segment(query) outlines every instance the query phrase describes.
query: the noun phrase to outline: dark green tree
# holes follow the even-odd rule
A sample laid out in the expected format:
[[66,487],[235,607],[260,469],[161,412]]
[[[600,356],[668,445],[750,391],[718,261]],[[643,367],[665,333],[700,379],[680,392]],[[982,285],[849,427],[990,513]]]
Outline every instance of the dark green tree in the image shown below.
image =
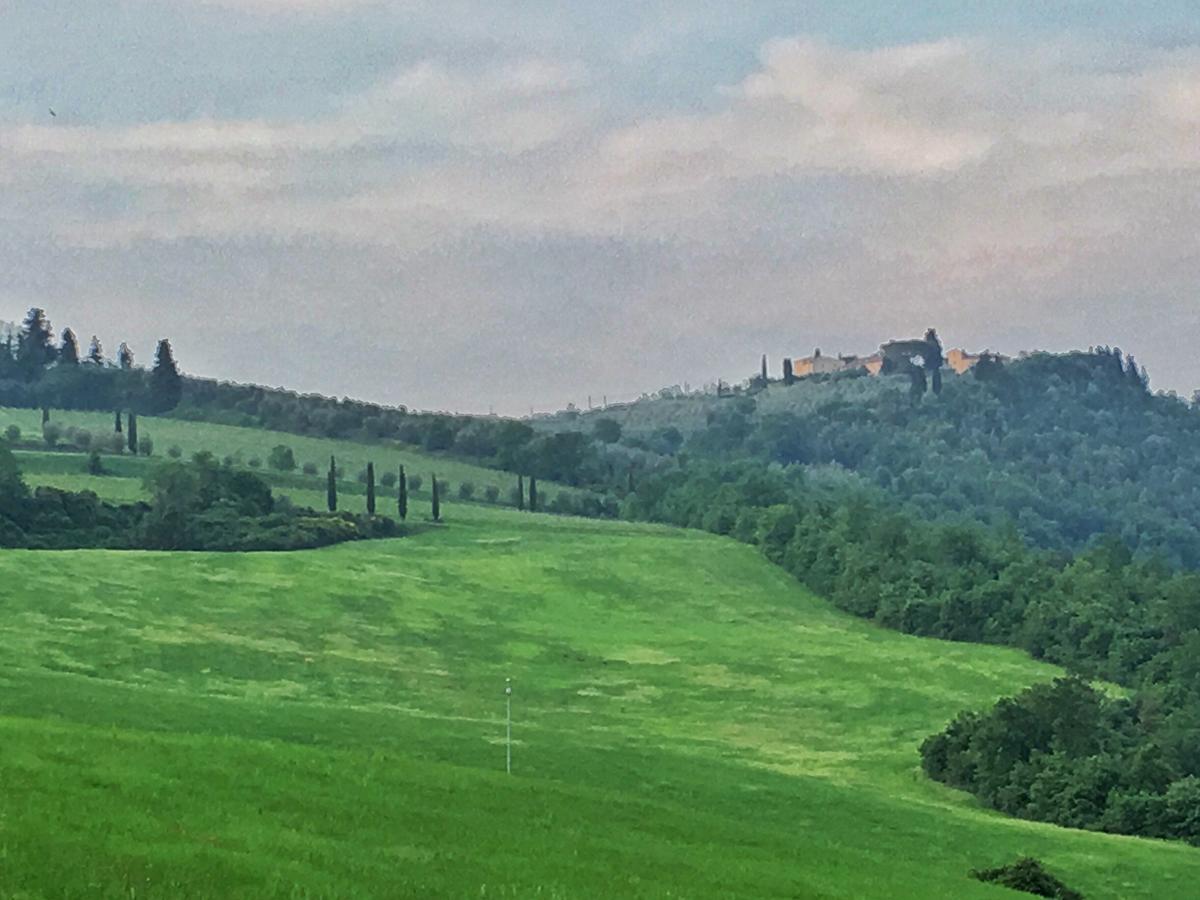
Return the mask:
[[175,408],[182,398],[183,380],[173,356],[173,352],[169,340],[164,338],[159,341],[157,346],[154,365],[150,375],[149,393],[153,407],[157,412],[165,412]]
[[267,465],[271,468],[279,471],[288,472],[294,471],[296,467],[295,457],[292,449],[286,445],[280,444],[273,447],[267,459]]
[[924,340],[929,346],[929,350],[922,357],[925,371],[929,373],[931,387],[935,395],[940,395],[942,388],[942,377],[941,370],[944,364],[943,348],[935,329],[931,328],[926,331]]
[[22,477],[14,455],[7,447],[0,445],[0,518],[5,517],[19,519],[23,512],[23,508],[29,497],[29,491]]
[[601,418],[596,420],[593,426],[593,434],[596,439],[604,443],[615,443],[620,440],[622,433],[622,426],[616,420],[609,418]]
[[525,496],[523,476],[518,474],[518,480],[516,488],[516,506],[519,511],[524,511],[525,507]]
[[50,323],[43,309],[34,307],[30,309],[23,323],[18,339],[17,361],[27,381],[35,381],[46,367],[57,358],[57,351],[53,344],[53,335]]
[[137,418],[136,413],[131,410],[128,415],[128,421],[127,436],[128,446],[131,452],[136,455],[138,451],[138,441]]
[[398,504],[398,516],[401,521],[405,521],[407,517],[408,507],[408,490],[406,474],[403,466],[399,466],[399,471],[397,500]]
[[134,364],[134,357],[132,351],[126,343],[122,342],[119,347],[118,352],[118,364],[121,369],[127,371],[132,369]]
[[119,434],[123,432],[121,411],[119,409],[115,411],[114,426],[114,433]]
[[337,474],[335,458],[331,456],[330,461],[330,465],[327,477],[327,507],[330,512],[336,512],[338,503],[337,490]]
[[368,515],[375,515],[376,511],[376,498],[375,475],[373,462],[368,462],[366,469],[366,506]]
[[761,366],[760,381],[762,386],[767,386],[768,382],[768,369],[767,356],[764,354],[761,361]]
[[794,384],[795,380],[792,361],[790,357],[783,360],[783,376],[784,384],[788,386]]
[[537,490],[536,477],[531,475],[529,482],[529,511],[534,512],[538,511],[538,502],[539,500]]
[[431,490],[431,512],[432,520],[436,522],[440,521],[440,507],[439,484],[435,473],[432,477]]
[[79,360],[79,349],[78,342],[74,333],[70,328],[65,328],[62,333],[58,353],[58,360],[61,364],[70,366],[78,364]]
[[103,365],[104,361],[102,346],[97,336],[93,335],[90,342],[87,361],[98,366]]

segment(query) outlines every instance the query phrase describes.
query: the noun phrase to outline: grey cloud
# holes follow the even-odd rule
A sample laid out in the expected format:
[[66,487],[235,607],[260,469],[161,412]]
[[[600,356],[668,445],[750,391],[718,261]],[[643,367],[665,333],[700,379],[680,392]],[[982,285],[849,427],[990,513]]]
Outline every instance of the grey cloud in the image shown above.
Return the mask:
[[[1187,356],[1198,325],[1189,287],[1198,281],[1200,56],[1194,48],[1121,50],[1071,41],[1015,46],[970,38],[856,51],[801,37],[764,44],[753,72],[725,84],[712,83],[701,109],[631,117],[609,103],[606,71],[582,56],[511,48],[465,63],[437,51],[402,61],[316,116],[185,119],[126,125],[0,125],[0,265],[19,274],[0,288],[7,305],[42,302],[71,324],[128,319],[136,342],[170,329],[185,363],[197,371],[420,405],[519,411],[596,395],[625,396],[668,383],[729,378],[752,368],[757,354],[869,349],[884,338],[937,325],[951,342],[1005,350],[1121,342],[1149,364],[1158,384],[1182,389],[1200,382],[1200,368]],[[232,321],[244,328],[241,339],[222,339]]]

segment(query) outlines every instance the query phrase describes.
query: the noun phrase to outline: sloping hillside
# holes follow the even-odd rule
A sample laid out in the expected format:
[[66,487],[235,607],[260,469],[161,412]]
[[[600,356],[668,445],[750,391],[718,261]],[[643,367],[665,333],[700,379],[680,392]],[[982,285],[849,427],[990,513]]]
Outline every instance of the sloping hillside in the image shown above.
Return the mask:
[[572,427],[591,433],[607,417],[620,427],[618,447],[664,453],[679,450],[689,458],[726,462],[739,460],[842,471],[861,487],[881,492],[921,519],[975,520],[996,527],[1012,527],[1031,545],[1074,553],[1104,536],[1115,536],[1143,557],[1159,556],[1172,566],[1200,569],[1200,408],[1175,397],[1149,392],[1143,371],[1116,351],[1103,348],[1088,353],[1038,354],[1004,365],[985,365],[962,376],[946,375],[941,393],[915,391],[906,375],[875,377],[852,371],[747,389],[733,396],[692,395],[647,399],[625,408],[561,416],[541,424],[546,428]]
[[[966,870],[1033,853],[1090,897],[1186,897],[1200,874],[1200,857],[1188,847],[1082,833],[1003,818],[921,776],[916,744],[964,707],[980,706],[1055,672],[1012,651],[907,638],[849,619],[817,600],[745,546],[692,532],[534,516],[463,506],[452,527],[397,541],[294,554],[229,555],[13,551],[0,555],[0,688],[1,894],[26,898],[77,896],[913,897],[1003,897],[966,877]],[[503,678],[515,679],[514,776],[504,776]]]

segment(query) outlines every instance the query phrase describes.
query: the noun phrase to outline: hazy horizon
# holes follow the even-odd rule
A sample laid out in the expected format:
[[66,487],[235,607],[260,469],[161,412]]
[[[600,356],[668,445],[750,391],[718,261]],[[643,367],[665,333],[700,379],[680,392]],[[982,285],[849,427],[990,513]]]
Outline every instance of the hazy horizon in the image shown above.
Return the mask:
[[1053,12],[1015,9],[1008,3],[917,3],[898,10],[869,3],[613,4],[563,9],[558,4],[336,0],[67,0],[0,5],[0,319],[20,319],[29,306],[45,307],[56,329],[99,335],[111,355],[123,339],[148,363],[157,337],[170,337],[182,368],[191,374],[428,409],[520,415],[635,397],[668,385],[744,379],[766,352],[777,375],[782,357],[872,351],[883,341],[937,327],[945,345],[1008,353],[1119,344],[1149,369],[1154,387],[1188,396],[1199,386],[1200,268],[1200,24],[1183,1],[1133,11],[1091,1]]

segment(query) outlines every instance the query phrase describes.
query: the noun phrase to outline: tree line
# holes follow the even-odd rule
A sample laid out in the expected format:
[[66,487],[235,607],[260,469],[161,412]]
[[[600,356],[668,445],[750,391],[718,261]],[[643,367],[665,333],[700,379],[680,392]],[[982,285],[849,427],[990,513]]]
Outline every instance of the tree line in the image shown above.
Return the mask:
[[44,486],[31,490],[25,483],[13,453],[0,443],[0,547],[39,549],[70,549],[81,548],[236,551],[306,549],[352,540],[398,536],[405,532],[389,517],[345,513],[329,514],[301,508],[273,496],[269,485],[254,473],[218,461],[208,452],[197,453],[188,461],[168,460],[153,468],[143,479],[150,501],[117,505],[102,501],[91,491],[72,492]]
[[81,354],[78,340],[71,328],[65,328],[57,340],[44,310],[32,307],[17,331],[10,331],[0,346],[0,405],[40,408],[47,412],[52,408],[129,410],[135,414],[162,415],[175,408],[182,398],[184,380],[175,361],[170,341],[165,338],[158,341],[152,367],[148,370],[135,366],[133,353],[126,343],[121,343],[115,359],[106,358],[99,337],[92,337],[86,354]]

